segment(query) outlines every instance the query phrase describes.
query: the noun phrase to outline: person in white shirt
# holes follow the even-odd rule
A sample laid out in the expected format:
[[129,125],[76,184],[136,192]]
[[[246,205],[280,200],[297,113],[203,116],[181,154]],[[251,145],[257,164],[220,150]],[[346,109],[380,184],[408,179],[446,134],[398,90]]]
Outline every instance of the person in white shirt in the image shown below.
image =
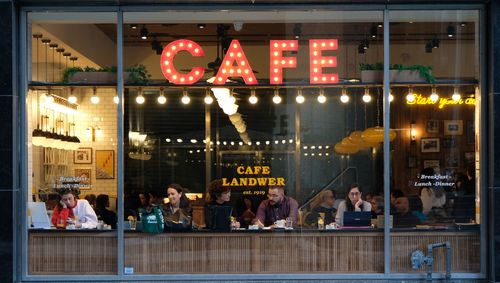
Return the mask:
[[96,228],[98,223],[97,217],[94,211],[88,201],[83,199],[77,199],[76,196],[78,195],[77,191],[66,189],[60,192],[61,199],[59,203],[55,208],[52,217],[52,223],[56,228],[65,229],[67,225],[67,219],[76,219],[75,224],[75,228],[92,229]]
[[343,221],[344,211],[371,211],[371,204],[368,202],[362,200],[362,193],[358,184],[355,183],[351,185],[347,196],[345,200],[341,202],[339,206],[337,211],[335,220],[337,225],[343,226]]

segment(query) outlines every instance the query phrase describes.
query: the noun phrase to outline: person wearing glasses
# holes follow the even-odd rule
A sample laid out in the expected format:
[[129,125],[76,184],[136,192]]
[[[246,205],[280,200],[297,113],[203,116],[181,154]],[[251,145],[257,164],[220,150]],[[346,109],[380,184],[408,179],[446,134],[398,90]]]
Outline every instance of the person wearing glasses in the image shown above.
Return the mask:
[[306,216],[305,223],[311,227],[318,227],[318,220],[321,216],[320,213],[324,213],[324,224],[327,225],[335,221],[335,217],[337,209],[334,206],[336,198],[335,191],[331,190],[323,190],[319,195],[318,199],[321,203],[314,205],[310,213]]
[[274,227],[275,221],[280,220],[285,220],[288,218],[292,221],[294,226],[297,222],[298,218],[298,204],[296,200],[290,197],[285,195],[285,191],[284,187],[274,186],[268,188],[268,199],[261,202],[258,208],[254,222],[260,229],[266,226],[270,227]]
[[338,208],[336,216],[336,224],[343,227],[343,221],[344,211],[366,211],[371,212],[371,205],[368,201],[363,201],[362,197],[362,193],[358,184],[355,183],[351,185],[346,198],[343,202],[341,202]]

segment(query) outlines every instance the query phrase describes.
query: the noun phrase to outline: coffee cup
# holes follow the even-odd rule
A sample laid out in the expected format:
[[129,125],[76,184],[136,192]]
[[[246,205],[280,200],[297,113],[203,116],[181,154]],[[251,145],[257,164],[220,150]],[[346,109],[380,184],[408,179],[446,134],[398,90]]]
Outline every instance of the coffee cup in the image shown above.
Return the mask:
[[278,228],[284,228],[286,224],[286,220],[282,219],[280,220],[278,220],[274,222],[274,225]]

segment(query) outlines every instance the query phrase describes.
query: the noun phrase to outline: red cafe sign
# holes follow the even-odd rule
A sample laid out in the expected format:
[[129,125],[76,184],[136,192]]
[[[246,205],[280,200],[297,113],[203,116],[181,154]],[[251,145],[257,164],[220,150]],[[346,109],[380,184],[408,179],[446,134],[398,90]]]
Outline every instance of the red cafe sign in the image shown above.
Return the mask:
[[[195,42],[187,39],[179,39],[168,44],[163,50],[160,61],[161,69],[164,77],[174,84],[189,85],[193,84],[200,80],[204,74],[204,67],[193,67],[188,73],[180,73],[173,64],[175,56],[181,51],[185,51],[196,57],[202,57],[205,55],[202,47]],[[337,67],[337,56],[323,56],[322,51],[338,49],[338,43],[337,39],[310,39],[309,45],[310,84],[334,84],[338,83],[338,73],[329,74],[323,73],[323,67]],[[223,85],[229,77],[241,77],[247,85],[254,85],[258,84],[248,60],[238,40],[234,39],[231,43],[218,71],[215,78],[214,85]],[[294,57],[283,57],[283,51],[298,51],[299,45],[297,40],[270,40],[270,84],[283,84],[283,68],[296,68],[298,60]]]

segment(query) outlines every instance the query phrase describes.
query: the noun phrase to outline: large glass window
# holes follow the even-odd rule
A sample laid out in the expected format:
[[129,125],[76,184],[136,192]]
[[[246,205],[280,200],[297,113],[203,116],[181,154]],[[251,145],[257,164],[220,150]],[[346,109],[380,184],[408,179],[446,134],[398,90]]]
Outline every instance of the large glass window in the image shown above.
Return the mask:
[[[479,83],[480,79],[479,52],[479,23],[477,11],[395,11],[390,13],[391,25],[390,43],[391,93],[394,99],[391,105],[391,127],[397,134],[392,144],[391,155],[392,167],[391,198],[394,231],[391,235],[393,260],[392,272],[409,272],[410,268],[404,255],[412,252],[416,249],[426,250],[426,244],[448,241],[453,249],[452,272],[480,272],[480,257],[479,208],[480,204],[479,169],[479,136],[476,131],[479,127],[480,101]],[[435,251],[436,268],[444,271],[446,250],[441,248]],[[408,243],[408,232],[420,236],[413,241]]]
[[112,13],[29,13],[28,37],[30,66],[28,75],[29,89],[27,94],[28,176],[27,206],[28,226],[28,275],[61,274],[116,274],[116,260],[117,254],[116,231],[117,217],[116,146],[118,138],[117,117],[117,107],[113,101],[116,94],[116,15]]

